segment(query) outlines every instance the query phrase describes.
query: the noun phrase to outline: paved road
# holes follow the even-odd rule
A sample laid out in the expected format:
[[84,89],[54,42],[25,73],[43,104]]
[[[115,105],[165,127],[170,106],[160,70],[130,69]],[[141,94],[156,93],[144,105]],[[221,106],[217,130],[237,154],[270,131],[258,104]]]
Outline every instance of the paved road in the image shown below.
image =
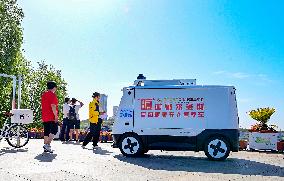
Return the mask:
[[57,180],[74,180],[78,181],[83,180],[128,180],[132,181],[145,180],[242,180],[284,180],[284,154],[279,154],[252,152],[244,152],[232,153],[226,161],[222,162],[216,162],[208,161],[203,152],[196,153],[192,152],[172,152],[150,151],[145,157],[139,158],[127,158],[122,156],[118,149],[113,149],[110,143],[105,143],[99,144],[100,147],[95,150],[91,150],[91,144],[87,149],[83,149],[77,144],[73,143],[67,144],[63,144],[59,141],[54,142],[53,147],[55,150],[54,154],[43,153],[42,144],[42,140],[30,140],[27,146],[21,149],[12,149],[3,139],[0,144],[0,155],[1,159],[0,168],[0,181],[19,181],[30,180],[34,181]]

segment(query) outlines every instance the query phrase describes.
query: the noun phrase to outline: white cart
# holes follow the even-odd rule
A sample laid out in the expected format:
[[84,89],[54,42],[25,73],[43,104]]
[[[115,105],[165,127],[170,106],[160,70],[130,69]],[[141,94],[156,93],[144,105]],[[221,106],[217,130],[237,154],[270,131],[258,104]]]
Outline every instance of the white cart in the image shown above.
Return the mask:
[[[0,131],[0,139],[5,138],[9,145],[18,148],[25,146],[28,143],[29,139],[29,134],[28,130],[25,125],[26,125],[33,122],[33,111],[28,109],[20,109],[21,97],[21,76],[18,77],[9,75],[4,74],[0,74],[1,77],[4,77],[13,79],[13,90],[12,109],[9,113],[5,114],[7,115],[7,119],[4,121],[4,125]],[[18,107],[16,110],[16,98],[15,100],[16,94],[16,85],[18,81]]]

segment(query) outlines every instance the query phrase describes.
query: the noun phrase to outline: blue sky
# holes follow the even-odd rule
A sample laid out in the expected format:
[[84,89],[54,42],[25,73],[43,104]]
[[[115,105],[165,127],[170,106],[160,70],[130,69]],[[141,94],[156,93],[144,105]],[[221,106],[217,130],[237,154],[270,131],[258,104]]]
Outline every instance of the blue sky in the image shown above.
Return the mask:
[[[276,107],[276,112],[271,118],[270,124],[277,124],[283,131],[284,127],[284,38],[283,34],[284,30],[284,2],[278,0],[271,3],[267,1],[213,1],[209,0],[191,1],[152,1],[148,0],[140,1],[129,0],[113,1],[83,0],[18,0],[26,15],[23,22],[25,56],[34,63],[43,60],[61,70],[65,79],[68,83],[68,92],[71,97],[75,97],[87,104],[91,99],[92,92],[97,91],[108,95],[109,112],[112,116],[112,106],[119,104],[122,87],[130,85],[139,73],[143,73],[149,79],[163,79],[196,78],[198,84],[221,85],[232,85],[236,86],[240,121],[240,127],[248,127],[255,123],[245,112],[260,107]],[[81,118],[87,118],[87,106],[81,110]]]

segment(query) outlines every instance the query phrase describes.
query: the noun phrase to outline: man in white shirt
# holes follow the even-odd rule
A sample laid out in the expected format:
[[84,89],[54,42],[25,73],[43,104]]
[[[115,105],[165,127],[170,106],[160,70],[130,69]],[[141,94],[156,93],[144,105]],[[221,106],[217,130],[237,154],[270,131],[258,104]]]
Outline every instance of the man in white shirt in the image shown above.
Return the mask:
[[[71,103],[69,106],[69,111],[68,115],[69,121],[70,135],[70,140],[72,140],[72,138],[74,130],[75,130],[76,137],[75,139],[78,143],[79,139],[79,135],[80,123],[79,110],[84,104],[81,101],[75,99],[76,98],[72,98]],[[77,101],[79,102],[79,104],[75,104],[77,103]]]
[[67,128],[69,122],[68,121],[68,113],[70,108],[69,107],[70,102],[70,98],[66,97],[63,105],[63,117],[61,130],[59,138],[62,141],[64,141],[69,137],[65,135],[67,134],[68,135],[69,133],[69,132],[67,133]]

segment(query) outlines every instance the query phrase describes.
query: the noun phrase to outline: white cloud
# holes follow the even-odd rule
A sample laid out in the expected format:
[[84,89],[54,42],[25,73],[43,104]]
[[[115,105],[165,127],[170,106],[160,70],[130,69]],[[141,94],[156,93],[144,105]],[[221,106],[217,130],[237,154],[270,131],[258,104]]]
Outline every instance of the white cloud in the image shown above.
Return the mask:
[[240,79],[246,79],[251,78],[249,79],[254,79],[254,81],[264,83],[262,82],[269,83],[274,82],[273,80],[269,79],[267,75],[265,74],[250,74],[243,72],[230,72],[222,70],[214,72],[213,73],[213,74],[218,75],[225,76],[229,78]]
[[126,14],[128,14],[130,10],[129,6],[125,6],[123,9],[123,12]]
[[239,98],[236,100],[240,103],[247,103],[251,102],[251,99],[245,98]]
[[226,73],[226,71],[215,71],[217,72],[214,72],[212,73],[217,75]]
[[247,78],[251,77],[251,75],[241,72],[237,72],[235,73],[230,73],[229,75],[234,78],[241,79]]
[[229,72],[222,70],[220,71],[213,72],[213,74],[218,75],[224,75],[231,78],[242,79],[251,77],[252,76],[246,73],[240,72]]

